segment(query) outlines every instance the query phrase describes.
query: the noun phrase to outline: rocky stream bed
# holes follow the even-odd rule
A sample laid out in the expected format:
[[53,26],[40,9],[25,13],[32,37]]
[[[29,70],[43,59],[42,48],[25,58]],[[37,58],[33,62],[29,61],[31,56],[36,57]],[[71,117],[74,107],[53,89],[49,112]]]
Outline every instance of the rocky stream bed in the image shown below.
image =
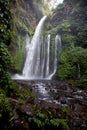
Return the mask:
[[[28,126],[28,122],[26,121],[22,122],[21,118],[24,115],[31,117],[34,115],[34,111],[35,111],[37,107],[37,109],[42,111],[43,110],[48,110],[48,109],[53,113],[55,118],[61,118],[61,115],[68,120],[69,130],[87,130],[87,89],[82,90],[82,89],[75,87],[70,84],[60,81],[15,81],[21,88],[25,86],[29,87],[29,88],[35,95],[35,99],[33,103],[28,101],[28,96],[24,104],[19,104],[19,102],[18,101],[14,99],[10,99],[13,104],[17,106],[15,111],[14,112],[14,121],[16,129],[22,129],[22,127],[23,125]],[[61,111],[61,107],[65,107],[68,109],[62,115]],[[25,130],[32,130],[27,127],[26,128]],[[36,105],[36,108],[32,107],[35,105]]]

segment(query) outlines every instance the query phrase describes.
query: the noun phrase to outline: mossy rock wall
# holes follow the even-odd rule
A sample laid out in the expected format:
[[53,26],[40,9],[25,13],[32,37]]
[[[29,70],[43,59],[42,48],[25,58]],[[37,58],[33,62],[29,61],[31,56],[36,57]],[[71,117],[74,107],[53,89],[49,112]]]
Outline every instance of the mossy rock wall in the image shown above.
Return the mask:
[[9,48],[10,51],[12,55],[13,59],[13,68],[12,66],[11,70],[17,72],[21,72],[23,66],[24,56],[24,47],[26,43],[26,34],[29,34],[30,38],[31,36],[31,39],[34,33],[35,28],[37,24],[37,23],[42,16],[42,14],[40,10],[38,9],[40,8],[36,8],[36,2],[32,1],[34,0],[28,0],[30,1],[26,0],[27,1],[21,0],[16,0],[12,1],[10,0],[10,8],[12,19],[13,36],[12,39],[11,44]]

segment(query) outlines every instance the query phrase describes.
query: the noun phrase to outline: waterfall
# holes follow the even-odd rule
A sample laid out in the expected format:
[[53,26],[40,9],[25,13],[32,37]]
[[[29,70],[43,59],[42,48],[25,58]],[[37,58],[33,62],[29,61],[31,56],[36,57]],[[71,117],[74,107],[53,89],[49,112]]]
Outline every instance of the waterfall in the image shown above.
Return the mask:
[[[28,80],[33,79],[31,80],[36,79],[52,79],[53,75],[55,74],[57,69],[58,55],[61,48],[61,39],[59,35],[56,35],[54,45],[52,42],[54,49],[54,56],[53,60],[52,60],[50,55],[51,53],[50,46],[51,48],[51,34],[48,34],[47,38],[45,38],[47,37],[42,35],[42,31],[44,26],[44,23],[47,17],[45,15],[40,21],[36,28],[35,33],[30,43],[30,39],[28,33],[26,36],[25,55],[26,53],[25,61],[22,73],[22,75],[16,74],[13,76],[13,79],[24,79]],[[51,63],[52,62],[52,65]]]
[[56,72],[58,64],[58,58],[61,48],[61,39],[60,35],[56,35],[55,40],[55,47],[54,51],[55,49],[54,54],[54,64],[53,62],[54,66],[53,64],[53,70],[52,74],[50,74],[48,78],[51,79]]
[[28,53],[30,45],[30,38],[28,34],[26,34],[26,42],[24,52],[24,58],[25,56],[24,60],[25,59]]
[[80,79],[80,64],[78,62],[77,67],[77,78]]
[[30,47],[26,58],[25,64],[23,69],[23,73],[22,73],[24,77],[31,79],[32,78],[41,78],[41,73],[40,75],[41,69],[41,65],[40,67],[41,59],[40,57],[41,55],[40,56],[41,52],[42,36],[42,31],[44,23],[46,19],[46,16],[44,16],[40,21],[35,31],[35,33],[32,39]]
[[51,35],[49,33],[47,40],[47,58],[46,71],[46,77],[50,76],[49,75],[49,71],[50,72],[49,70],[50,66],[49,67],[50,59],[50,41]]
[[26,43],[25,48],[25,52],[28,52],[30,44],[30,38],[28,34],[26,34]]
[[61,48],[61,39],[60,35],[56,35],[55,40],[55,47],[54,60],[54,72],[53,72],[55,75],[57,68],[57,64],[58,66],[57,62],[58,64],[58,58]]

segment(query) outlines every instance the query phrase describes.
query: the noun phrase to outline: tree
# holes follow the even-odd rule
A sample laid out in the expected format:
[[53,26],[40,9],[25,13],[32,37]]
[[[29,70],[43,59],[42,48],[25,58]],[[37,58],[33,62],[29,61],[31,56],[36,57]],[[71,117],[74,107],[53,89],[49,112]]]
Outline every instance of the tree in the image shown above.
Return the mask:
[[10,77],[10,73],[9,75],[8,70],[11,64],[11,57],[8,50],[8,45],[10,44],[11,34],[11,16],[9,6],[9,0],[4,0],[6,1],[0,0],[0,10],[1,8],[0,13],[0,87],[1,89],[5,89],[7,93],[8,89],[10,89],[12,86],[12,82]]

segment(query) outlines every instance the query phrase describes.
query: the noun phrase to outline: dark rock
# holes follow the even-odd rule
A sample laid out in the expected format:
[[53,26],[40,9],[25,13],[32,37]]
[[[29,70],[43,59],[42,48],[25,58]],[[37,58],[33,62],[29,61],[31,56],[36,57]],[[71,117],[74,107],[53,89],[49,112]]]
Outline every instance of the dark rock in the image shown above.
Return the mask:
[[15,99],[11,98],[8,98],[8,99],[13,105],[17,106],[19,103],[19,101]]
[[14,122],[16,125],[20,124],[21,121],[19,116],[17,112],[16,111],[15,109],[13,112],[14,118]]
[[28,103],[29,104],[25,104],[21,105],[17,108],[20,112],[25,114],[29,116],[33,116],[34,112],[32,105]]
[[[36,102],[36,106],[35,110],[38,109],[36,110],[44,111],[48,110],[52,112],[54,116],[54,118],[60,118],[62,117],[67,118],[68,122],[69,120],[69,125],[71,130],[87,130],[87,94],[86,96],[87,90],[81,90],[78,88],[72,87],[67,84],[67,83],[59,81],[58,82],[52,81],[51,80],[49,85],[49,81],[42,82],[44,87],[47,92],[47,93],[49,96],[49,98],[47,98],[41,95],[40,92],[36,91],[38,90],[38,84],[36,88],[35,85],[36,83],[37,85],[38,81],[34,81],[32,82],[28,82],[28,85],[31,86],[32,90],[35,89],[37,89],[33,92],[35,92],[39,95]],[[20,113],[16,113],[19,115],[21,114],[22,115],[24,114],[30,117],[34,115],[34,110],[32,106],[29,102],[25,101],[27,103],[23,105],[19,104],[16,110]],[[67,112],[61,111],[62,106],[67,106]],[[15,100],[12,100],[14,104],[19,103]],[[17,114],[15,117],[15,120],[17,117],[17,121],[20,116],[18,118]],[[44,101],[43,102],[43,98],[46,98]],[[50,83],[52,82],[52,84]],[[22,84],[21,85],[22,87]]]
[[61,101],[61,104],[67,104],[67,100],[66,97],[61,97],[59,100],[60,103]]

